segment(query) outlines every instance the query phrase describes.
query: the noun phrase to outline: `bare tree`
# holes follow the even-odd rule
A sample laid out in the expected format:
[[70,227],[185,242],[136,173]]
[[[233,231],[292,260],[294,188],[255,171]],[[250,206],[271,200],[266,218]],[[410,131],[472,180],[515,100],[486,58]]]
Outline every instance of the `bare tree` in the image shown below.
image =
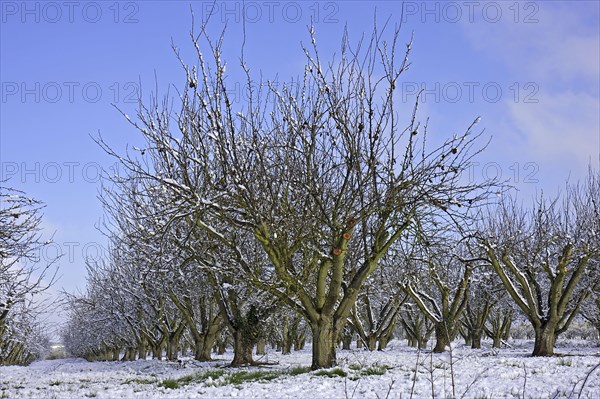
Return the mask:
[[396,285],[392,291],[386,282],[376,279],[370,279],[365,285],[350,316],[350,322],[354,330],[358,334],[358,338],[368,350],[375,350],[377,343],[379,350],[384,350],[394,331],[399,312],[407,297]]
[[488,215],[479,237],[481,244],[486,252],[489,263],[501,279],[509,295],[521,311],[525,314],[535,331],[534,356],[552,356],[557,335],[565,331],[578,313],[583,302],[597,286],[598,248],[598,237],[600,233],[600,188],[598,173],[590,171],[585,184],[568,185],[561,202],[559,197],[552,201],[539,197],[530,210],[518,205],[516,199],[506,198],[498,207],[495,213]]
[[420,309],[413,303],[410,302],[401,307],[400,315],[399,316],[401,324],[406,334],[409,346],[421,349],[425,349],[433,331],[434,333],[434,325],[430,318],[424,316]]
[[[236,266],[236,275],[291,307],[304,316],[311,327],[313,343],[312,368],[331,367],[336,361],[335,349],[339,334],[349,317],[363,285],[390,248],[422,213],[435,210],[449,219],[461,218],[466,209],[486,199],[493,182],[477,183],[464,181],[460,175],[469,168],[471,160],[484,146],[477,143],[481,135],[473,132],[475,122],[465,132],[445,139],[436,136],[432,147],[427,145],[427,126],[416,121],[416,106],[411,119],[403,124],[399,119],[399,78],[408,68],[409,41],[404,55],[398,59],[400,43],[398,26],[387,41],[383,38],[385,30],[374,29],[372,35],[352,46],[346,32],[342,39],[340,56],[326,62],[319,55],[314,30],[310,31],[311,46],[302,48],[307,58],[301,77],[281,86],[255,79],[242,54],[241,71],[245,77],[248,102],[239,106],[230,97],[225,62],[221,59],[223,38],[211,42],[203,25],[198,35],[192,31],[192,40],[197,52],[197,65],[189,66],[181,59],[186,75],[186,88],[180,93],[181,111],[174,116],[169,101],[153,100],[149,106],[140,105],[137,122],[129,119],[149,143],[137,155],[119,155],[100,140],[106,151],[116,156],[131,173],[158,183],[171,193],[173,218],[192,218],[196,227],[217,240],[232,256],[228,267]],[[251,241],[258,243],[269,261],[251,265],[247,260],[244,247]],[[212,263],[214,269],[223,268],[223,263]]]
[[596,336],[600,341],[600,295],[597,290],[584,306],[581,313],[584,319],[590,323],[596,330]]
[[422,244],[416,244],[417,248],[412,250],[406,262],[411,266],[406,269],[411,270],[409,277],[402,282],[402,287],[411,298],[422,313],[433,322],[436,340],[433,352],[444,352],[459,332],[461,317],[467,305],[470,281],[474,265],[466,259],[464,246],[454,237],[446,235],[442,238],[438,236],[424,238]]
[[[473,272],[471,278],[466,306],[461,322],[465,330],[464,334],[467,342],[473,349],[477,349],[481,348],[481,344],[482,336],[486,333],[496,336],[496,332],[491,333],[497,329],[487,329],[486,324],[490,318],[493,321],[497,320],[492,317],[492,313],[500,301],[504,299],[506,292],[502,283],[495,273],[488,268],[486,264],[481,265],[479,260],[479,264],[473,268]],[[498,343],[495,338],[494,344]]]
[[0,253],[0,364],[30,362],[32,353],[39,353],[26,346],[33,343],[28,338],[41,335],[36,332],[39,327],[35,317],[43,303],[36,304],[33,297],[47,290],[53,284],[57,270],[51,271],[56,259],[45,259],[41,255],[44,248],[52,242],[43,240],[40,226],[42,219],[41,210],[43,206],[40,201],[27,197],[23,192],[3,186],[5,182],[0,182]]

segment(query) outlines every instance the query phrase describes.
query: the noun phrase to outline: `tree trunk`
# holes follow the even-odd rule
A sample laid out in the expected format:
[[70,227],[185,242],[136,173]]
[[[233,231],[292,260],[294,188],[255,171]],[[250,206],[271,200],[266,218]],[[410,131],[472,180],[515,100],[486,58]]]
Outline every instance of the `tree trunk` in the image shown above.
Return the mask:
[[303,349],[305,345],[306,339],[305,333],[301,333],[303,334],[299,334],[294,340],[294,350],[296,351],[301,350]]
[[367,338],[367,348],[369,351],[373,351],[376,349],[377,337],[373,334],[371,334],[365,338]]
[[[201,341],[199,341],[195,340],[194,347],[194,360],[201,361],[208,361],[205,359],[203,359],[204,351],[205,353],[205,348]],[[209,348],[209,358],[210,356],[210,346]]]
[[143,341],[139,341],[138,346],[138,359],[141,360],[146,360],[147,348],[146,343]]
[[471,336],[471,348],[474,349],[480,349],[481,347],[481,342],[482,338],[483,330],[479,329],[474,329],[476,330],[471,331],[470,338]]
[[178,347],[179,339],[178,335],[172,335],[168,338],[167,343],[167,360],[172,361],[176,361],[178,358]]
[[162,360],[162,347],[160,344],[152,347],[152,358],[155,359]]
[[[182,357],[187,357],[188,349],[188,344],[189,343],[185,342],[184,343],[180,345],[180,349]],[[181,339],[180,340],[181,342]]]
[[123,356],[122,361],[131,361],[135,360],[136,356],[136,349],[132,347],[127,347]]
[[353,339],[354,335],[354,333],[353,328],[349,325],[351,324],[347,324],[343,329],[341,334],[342,348],[344,350],[350,350],[351,348],[351,343]]
[[345,350],[349,350],[351,349],[352,335],[348,334],[347,334],[342,337],[342,349]]
[[253,364],[253,357],[252,355],[253,345],[250,340],[245,337],[243,330],[239,329],[234,332],[234,357],[230,365],[234,367],[238,366],[249,365]]
[[194,359],[203,362],[212,360],[211,353],[214,346],[219,332],[219,327],[217,323],[212,323],[206,330],[203,334],[200,333],[195,329],[192,331],[194,343]]
[[510,332],[512,325],[512,313],[506,320],[505,324],[503,327],[502,338],[507,342],[510,337]]
[[337,338],[334,329],[333,322],[330,320],[325,320],[321,319],[312,326],[312,362],[311,369],[315,370],[323,368],[329,368],[336,365],[336,348]]
[[434,353],[441,353],[447,350],[445,349],[450,346],[450,340],[449,336],[445,322],[442,321],[436,324],[435,329],[436,344],[433,350]]
[[381,337],[380,337],[378,341],[378,350],[380,351],[385,350],[389,341],[389,336],[385,335]]
[[207,332],[204,334],[202,343],[200,345],[202,349],[200,355],[201,356],[195,360],[204,361],[212,361],[211,354],[211,348],[214,346],[219,330],[218,328],[209,328]]
[[288,355],[293,352],[292,351],[292,342],[288,325],[287,321],[286,319],[283,323],[282,334],[283,338],[283,342],[281,344],[281,354],[284,355]]
[[291,352],[292,343],[291,336],[289,329],[287,318],[285,318],[283,322],[282,331],[282,354],[290,354]]
[[256,354],[259,355],[265,355],[266,353],[266,339],[262,337],[258,340],[256,347]]
[[552,356],[554,353],[554,346],[556,337],[555,328],[554,324],[547,324],[535,328],[535,339],[534,348],[532,356]]
[[221,340],[223,341],[219,341],[217,345],[217,354],[220,355],[224,354],[226,351],[226,346],[227,348],[226,341],[227,340]]
[[501,348],[502,337],[499,335],[494,335],[493,338],[493,343],[492,347],[497,349]]
[[293,344],[291,339],[289,338],[291,337],[284,337],[284,340],[282,344],[282,354],[285,355],[290,354],[291,352],[292,344]]

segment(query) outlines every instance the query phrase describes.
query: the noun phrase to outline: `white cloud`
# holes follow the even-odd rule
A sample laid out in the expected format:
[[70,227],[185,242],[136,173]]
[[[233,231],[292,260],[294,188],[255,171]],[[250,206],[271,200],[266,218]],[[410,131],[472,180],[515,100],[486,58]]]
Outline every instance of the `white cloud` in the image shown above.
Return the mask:
[[500,145],[497,150],[509,154],[520,154],[539,164],[544,184],[554,185],[570,173],[573,179],[581,178],[587,171],[587,166],[591,163],[595,168],[599,168],[600,140],[600,32],[598,20],[599,6],[597,2],[538,2],[539,11],[535,16],[539,21],[533,24],[517,23],[511,18],[504,18],[497,24],[483,23],[463,24],[468,40],[497,71],[498,79],[517,82],[534,82],[540,90],[534,96],[538,103],[531,103],[506,101],[498,111],[491,115],[490,125],[500,127]]
[[598,167],[598,159],[600,148],[600,102],[598,98],[586,93],[576,92],[560,92],[562,93],[540,95],[538,104],[530,104],[510,103],[509,108],[509,114],[515,127],[525,135],[526,139],[527,152],[543,162],[557,162],[583,171],[591,161],[593,166]]
[[537,23],[515,23],[506,9],[506,17],[496,23],[487,23],[463,24],[466,36],[475,47],[493,59],[509,68],[512,72],[531,79],[573,82],[573,80],[584,80],[588,82],[597,82],[600,66],[600,39],[598,29],[598,2],[577,2],[577,6],[567,2],[538,2],[539,10],[535,15]]

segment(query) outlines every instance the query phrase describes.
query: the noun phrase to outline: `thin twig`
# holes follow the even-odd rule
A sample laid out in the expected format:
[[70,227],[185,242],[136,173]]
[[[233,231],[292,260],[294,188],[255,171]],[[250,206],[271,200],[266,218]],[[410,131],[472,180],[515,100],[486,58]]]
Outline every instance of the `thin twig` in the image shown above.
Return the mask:
[[414,390],[416,382],[418,368],[419,364],[421,350],[419,347],[417,354],[417,358],[415,366],[413,381],[410,393],[410,399],[412,399],[414,394]]

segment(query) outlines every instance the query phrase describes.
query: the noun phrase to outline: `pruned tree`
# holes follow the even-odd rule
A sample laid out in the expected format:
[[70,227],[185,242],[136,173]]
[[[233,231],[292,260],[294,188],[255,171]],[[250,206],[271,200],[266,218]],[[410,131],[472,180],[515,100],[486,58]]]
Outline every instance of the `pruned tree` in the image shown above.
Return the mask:
[[516,305],[525,315],[535,330],[534,356],[548,356],[553,354],[556,337],[567,329],[579,311],[582,304],[598,285],[598,237],[600,233],[600,181],[598,173],[591,170],[584,184],[568,184],[562,199],[548,200],[541,195],[529,210],[523,207],[515,199],[505,198],[496,210],[485,216],[478,237],[491,266],[501,279],[508,293]]
[[418,307],[413,302],[408,302],[402,306],[399,316],[399,319],[408,341],[409,346],[418,348],[419,349],[425,349],[435,327],[432,321],[422,313]]
[[361,344],[369,350],[384,350],[396,327],[398,315],[403,304],[407,301],[408,297],[399,285],[404,264],[396,264],[396,257],[389,255],[381,259],[380,267],[367,279],[362,288],[348,321],[352,327],[350,331],[355,331]]
[[[474,267],[470,282],[466,306],[461,321],[464,329],[464,333],[468,344],[470,344],[472,349],[477,349],[481,348],[481,340],[485,333],[491,336],[496,336],[495,328],[487,329],[486,324],[488,320],[492,321],[492,325],[495,326],[492,314],[499,302],[503,301],[506,295],[506,291],[503,286],[497,275],[484,264],[479,264]],[[493,343],[496,344],[496,338]]]
[[434,352],[444,352],[450,345],[458,333],[461,326],[460,321],[468,302],[469,287],[474,265],[467,257],[468,252],[457,236],[437,232],[433,235],[420,237],[405,260],[410,271],[402,283],[402,287],[422,313],[426,317],[433,323],[436,341]]
[[[479,144],[481,133],[474,133],[475,122],[464,133],[445,138],[435,137],[433,146],[427,145],[427,127],[416,120],[416,106],[412,118],[403,124],[399,118],[400,77],[408,68],[409,42],[400,58],[399,26],[386,41],[383,32],[375,28],[371,36],[352,47],[346,31],[342,39],[340,56],[326,62],[318,52],[316,34],[310,29],[311,46],[301,48],[307,58],[301,77],[281,86],[255,78],[242,53],[240,69],[246,83],[248,102],[237,105],[230,96],[229,81],[222,55],[223,37],[211,42],[204,25],[191,35],[198,58],[190,67],[180,57],[186,76],[185,88],[180,93],[181,112],[174,116],[171,102],[155,99],[146,107],[141,101],[137,121],[130,120],[148,142],[138,155],[120,155],[100,140],[102,147],[117,158],[130,173],[153,182],[169,191],[172,219],[191,218],[196,227],[219,242],[232,256],[228,267],[236,266],[236,275],[304,315],[312,331],[313,368],[331,367],[336,361],[335,349],[340,331],[344,327],[366,280],[377,268],[382,256],[423,213],[435,210],[449,218],[460,218],[466,209],[484,201],[495,182],[465,182],[460,175],[469,168],[471,160],[486,144]],[[251,265],[244,256],[246,243],[252,241],[258,244],[269,261]],[[217,273],[223,264],[211,263]],[[351,255],[357,262],[347,262]]]

